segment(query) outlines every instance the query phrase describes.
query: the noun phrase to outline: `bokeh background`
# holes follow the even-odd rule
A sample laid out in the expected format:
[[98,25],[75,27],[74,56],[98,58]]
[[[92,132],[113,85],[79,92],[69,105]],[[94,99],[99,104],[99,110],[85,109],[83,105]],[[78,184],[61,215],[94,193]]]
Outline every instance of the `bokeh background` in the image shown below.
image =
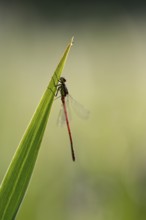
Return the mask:
[[71,126],[77,159],[74,164],[71,159],[69,141],[66,127],[57,127],[56,122],[61,105],[60,100],[54,102],[34,171],[30,184],[17,218],[21,220],[31,219],[35,220],[50,219],[56,220],[60,219],[67,220],[146,220],[146,214],[146,80],[146,30],[145,3],[141,1],[99,1],[93,2],[75,1],[43,1],[12,1],[0,1],[0,98],[1,102],[0,113],[0,179],[1,181],[23,134],[56,67],[65,48],[73,35],[75,40],[62,75],[67,78],[70,94],[80,103],[90,111],[90,117],[86,120],[81,120],[72,110],[71,115]]

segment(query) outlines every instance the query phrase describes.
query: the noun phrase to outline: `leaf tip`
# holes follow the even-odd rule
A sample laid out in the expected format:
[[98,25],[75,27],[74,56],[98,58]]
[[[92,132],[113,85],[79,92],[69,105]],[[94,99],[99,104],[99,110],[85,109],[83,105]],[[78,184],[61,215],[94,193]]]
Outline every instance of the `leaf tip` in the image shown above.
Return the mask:
[[72,46],[74,42],[74,35],[71,39],[70,45]]

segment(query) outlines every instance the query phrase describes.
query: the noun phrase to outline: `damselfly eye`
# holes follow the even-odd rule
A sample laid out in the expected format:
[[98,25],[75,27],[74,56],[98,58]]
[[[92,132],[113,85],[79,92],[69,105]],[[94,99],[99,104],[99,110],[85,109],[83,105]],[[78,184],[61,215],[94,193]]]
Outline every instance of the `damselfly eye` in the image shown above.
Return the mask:
[[65,81],[66,83],[66,79],[64,77],[60,77],[60,82],[64,83]]

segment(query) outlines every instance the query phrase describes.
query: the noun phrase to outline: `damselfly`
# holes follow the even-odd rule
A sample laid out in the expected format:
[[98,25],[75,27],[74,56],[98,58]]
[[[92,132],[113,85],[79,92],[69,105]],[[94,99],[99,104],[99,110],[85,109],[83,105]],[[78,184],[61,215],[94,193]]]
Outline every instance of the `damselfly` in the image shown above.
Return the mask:
[[66,101],[65,99],[68,94],[69,94],[68,91],[68,90],[65,83],[66,81],[67,80],[63,77],[60,77],[59,81],[58,82],[56,96],[58,95],[58,92],[60,92],[61,98],[62,103],[65,117],[67,127],[70,140],[71,151],[72,159],[74,162],[75,160],[75,154],[73,146],[73,143],[71,131],[69,122],[68,117],[66,105]]
[[[75,153],[73,145],[73,141],[70,127],[70,123],[69,122],[67,109],[66,102],[66,98],[69,94],[68,89],[66,85],[66,79],[64,77],[60,77],[59,81],[58,79],[58,84],[54,86],[58,87],[57,88],[57,90],[55,96],[57,96],[60,91],[61,102],[62,101],[63,110],[65,118],[66,123],[69,136],[71,149],[72,160],[75,161]],[[89,114],[89,111],[84,109],[83,106],[82,106],[78,103],[70,96],[75,105],[78,106],[79,114],[80,115],[82,115],[83,118],[87,118]],[[82,114],[79,113],[81,113],[81,108],[82,110]]]

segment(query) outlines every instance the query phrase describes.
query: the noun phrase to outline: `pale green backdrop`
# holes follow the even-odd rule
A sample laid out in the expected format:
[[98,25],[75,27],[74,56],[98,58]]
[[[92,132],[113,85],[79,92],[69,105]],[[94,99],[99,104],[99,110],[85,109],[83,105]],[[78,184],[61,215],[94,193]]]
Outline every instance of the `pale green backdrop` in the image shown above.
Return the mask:
[[116,19],[103,21],[91,19],[74,23],[67,22],[61,23],[42,22],[37,18],[26,22],[23,14],[17,12],[6,16],[4,14],[0,30],[0,98],[1,102],[0,113],[0,181],[3,178],[11,159],[33,113],[51,77],[70,38],[74,35],[75,41],[68,58],[63,74],[66,79],[70,94],[80,103],[90,111],[90,116],[87,120],[83,120],[77,116],[71,108],[71,126],[76,156],[76,162],[72,163],[70,152],[69,140],[66,127],[57,127],[56,123],[61,104],[59,99],[54,102],[47,127],[33,175],[27,192],[17,217],[18,220],[24,220],[28,219],[39,220],[45,219],[60,220],[146,220],[146,214],[146,87],[146,33],[145,18],[124,14]]

